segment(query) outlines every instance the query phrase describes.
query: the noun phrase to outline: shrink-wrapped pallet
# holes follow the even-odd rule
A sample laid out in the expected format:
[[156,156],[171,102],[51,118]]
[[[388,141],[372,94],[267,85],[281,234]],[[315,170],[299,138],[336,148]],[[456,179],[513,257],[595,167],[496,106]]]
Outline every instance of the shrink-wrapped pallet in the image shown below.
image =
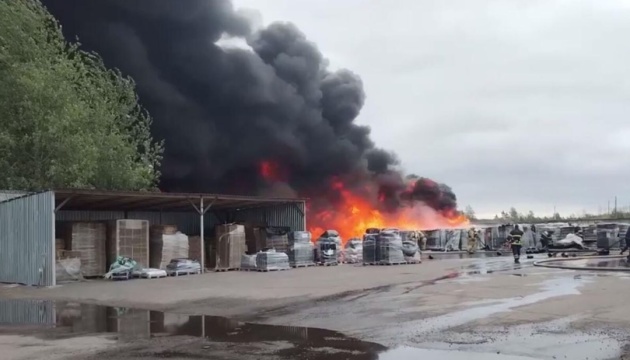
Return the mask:
[[268,249],[270,250],[259,252],[256,256],[256,266],[259,271],[281,270],[290,269],[289,258],[287,254],[283,252],[278,252],[272,249]]
[[363,260],[363,244],[361,240],[357,238],[353,238],[348,240],[344,247],[343,252],[343,261],[347,263],[361,263]]
[[[267,249],[274,249],[279,252],[287,252],[289,247],[288,240],[288,233],[290,232],[290,228],[286,227],[281,227],[269,226],[267,227],[254,227],[253,230],[255,241],[251,242],[255,244],[255,251],[258,252]],[[252,252],[251,246],[248,251]]]
[[319,238],[315,244],[315,259],[316,263],[323,265],[334,265],[338,264],[339,260],[339,249],[335,240],[330,238]]
[[613,223],[607,224],[597,224],[597,248],[602,249],[609,249],[618,246],[620,242],[618,238],[619,238],[619,224]]
[[145,220],[138,220],[126,219],[113,221],[109,223],[108,254],[108,264],[113,263],[118,257],[129,258],[134,260],[139,268],[148,268],[150,263],[149,258],[149,222]]
[[288,253],[290,265],[294,267],[308,266],[314,264],[314,259],[313,246],[311,240],[311,233],[306,231],[295,231],[290,233],[289,234],[289,246]]
[[414,231],[401,231],[400,233],[402,241],[402,249],[405,261],[410,262],[419,262],[421,259],[421,253],[418,242],[419,238],[418,232]]
[[342,239],[339,233],[335,230],[325,230],[320,236],[316,243],[323,241],[329,243],[335,243],[335,251],[337,258],[337,262],[343,262],[343,252]]
[[377,256],[377,240],[378,234],[365,234],[363,238],[363,264],[373,264],[378,261]]
[[405,261],[402,249],[402,239],[397,231],[383,231],[378,235],[377,242],[377,254],[379,262],[383,264],[399,264],[405,262]]
[[215,238],[213,251],[216,269],[239,269],[241,262],[241,255],[245,254],[246,250],[245,231],[243,225],[233,224],[228,224],[224,225],[218,225],[215,229]]
[[178,232],[175,226],[163,225],[155,225],[150,227],[150,242],[149,246],[150,254],[150,268],[165,269],[172,259],[187,258],[189,257],[189,241],[188,236],[180,232]]
[[257,256],[256,254],[252,255],[245,254],[241,255],[241,269],[244,270],[253,270],[257,268],[256,261]]
[[60,231],[65,242],[65,248],[78,254],[81,261],[81,269],[83,276],[89,277],[94,276],[101,276],[105,274],[107,269],[106,254],[106,245],[107,233],[105,224],[97,222],[64,222],[60,224]]

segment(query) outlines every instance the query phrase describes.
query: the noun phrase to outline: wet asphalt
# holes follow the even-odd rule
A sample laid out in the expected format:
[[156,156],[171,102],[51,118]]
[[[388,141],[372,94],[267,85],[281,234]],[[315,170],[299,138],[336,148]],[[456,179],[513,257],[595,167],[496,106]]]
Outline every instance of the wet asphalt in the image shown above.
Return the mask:
[[[609,274],[602,272],[536,268],[533,263],[545,259],[541,254],[532,259],[523,258],[520,264],[515,264],[511,257],[483,254],[473,258],[462,257],[462,263],[449,269],[441,277],[416,283],[388,286],[308,304],[298,304],[280,309],[273,309],[250,321],[239,321],[225,317],[181,314],[62,301],[7,299],[0,299],[0,339],[10,336],[33,337],[53,348],[56,342],[93,337],[107,336],[108,342],[103,347],[85,346],[92,354],[108,350],[142,342],[150,349],[157,338],[165,345],[172,339],[173,346],[181,344],[184,338],[202,339],[203,344],[194,343],[203,352],[188,353],[184,350],[175,351],[168,347],[162,352],[137,352],[127,358],[219,358],[210,344],[232,344],[230,350],[239,358],[250,358],[238,350],[250,344],[275,344],[274,350],[259,358],[306,359],[469,359],[618,359],[623,357],[629,337],[624,325],[607,326],[586,321],[587,314],[568,312],[569,316],[542,316],[534,310],[529,315],[516,309],[543,307],[549,302],[565,308],[580,300],[583,287],[597,281],[598,277],[609,276],[611,281],[628,284],[626,274]],[[608,268],[625,267],[625,263],[617,257],[585,259],[563,259],[558,265]],[[482,285],[491,290],[494,286],[504,292],[476,300],[454,301],[463,294],[473,294]],[[10,344],[0,341],[0,350],[16,359],[39,358],[45,353],[32,353],[11,349]],[[82,346],[65,353],[60,349],[58,358],[83,359]],[[315,326],[285,326],[278,323],[303,325],[311,324]],[[456,253],[436,256],[461,256]],[[519,286],[528,290],[519,294]]]

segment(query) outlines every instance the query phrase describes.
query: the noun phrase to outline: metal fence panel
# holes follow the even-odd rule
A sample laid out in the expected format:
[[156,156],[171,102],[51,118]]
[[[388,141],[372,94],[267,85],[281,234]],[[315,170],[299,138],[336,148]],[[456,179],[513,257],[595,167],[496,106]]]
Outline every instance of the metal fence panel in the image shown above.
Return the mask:
[[42,300],[0,300],[0,324],[5,325],[43,325],[54,326],[56,320],[54,303],[52,301]]
[[56,282],[55,275],[54,248],[54,192],[42,192],[0,203],[0,282],[17,283],[32,285],[54,286]]

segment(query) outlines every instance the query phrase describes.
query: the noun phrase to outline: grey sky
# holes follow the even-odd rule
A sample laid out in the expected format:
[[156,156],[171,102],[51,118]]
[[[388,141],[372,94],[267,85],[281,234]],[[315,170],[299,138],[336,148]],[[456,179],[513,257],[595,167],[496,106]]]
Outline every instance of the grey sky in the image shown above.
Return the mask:
[[278,20],[294,22],[316,43],[334,67],[346,67],[359,74],[364,82],[368,100],[357,122],[370,125],[377,144],[398,153],[406,170],[449,184],[457,194],[462,207],[469,204],[480,214],[493,214],[512,205],[523,211],[531,209],[538,213],[552,213],[554,204],[561,213],[605,210],[608,200],[618,196],[620,206],[630,206],[630,49],[626,40],[630,30],[630,0],[461,0],[439,1],[413,0],[233,0],[236,8],[259,9],[264,24]]

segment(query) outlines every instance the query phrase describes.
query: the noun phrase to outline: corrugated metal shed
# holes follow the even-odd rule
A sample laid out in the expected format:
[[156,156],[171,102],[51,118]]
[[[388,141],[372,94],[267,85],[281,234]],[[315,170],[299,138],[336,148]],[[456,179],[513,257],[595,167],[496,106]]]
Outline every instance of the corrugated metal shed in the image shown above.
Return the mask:
[[203,217],[205,234],[211,234],[210,230],[217,224],[236,221],[257,223],[272,226],[288,226],[295,230],[304,230],[306,226],[305,215],[305,199],[266,198],[207,194],[178,194],[154,192],[127,192],[84,190],[57,190],[38,193],[11,192],[11,199],[8,194],[0,202],[0,282],[19,283],[33,285],[56,286],[55,271],[55,221],[97,221],[121,219],[136,219],[147,220],[152,224],[176,225],[180,231],[190,235],[200,235],[202,230],[200,211],[206,213]]
[[0,203],[0,282],[19,283],[30,285],[52,286],[56,284],[55,274],[54,251],[54,193],[49,191],[11,199]]

